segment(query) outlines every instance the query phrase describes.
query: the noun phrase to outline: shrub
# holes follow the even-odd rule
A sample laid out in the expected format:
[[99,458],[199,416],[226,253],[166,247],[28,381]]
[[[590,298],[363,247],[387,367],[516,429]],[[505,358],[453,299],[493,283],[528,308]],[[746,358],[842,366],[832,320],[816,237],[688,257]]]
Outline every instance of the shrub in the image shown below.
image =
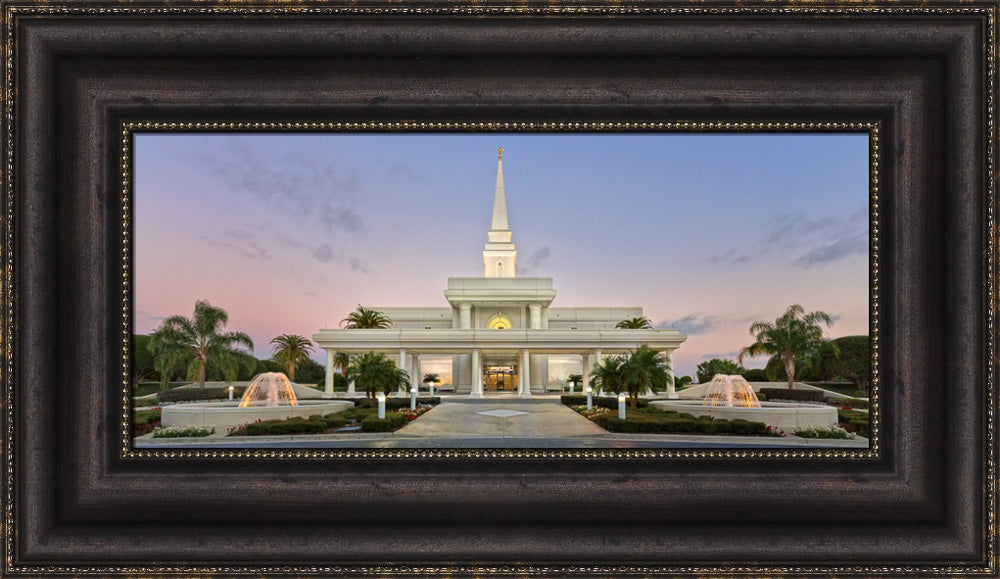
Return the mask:
[[404,425],[407,422],[406,415],[397,413],[387,413],[385,419],[380,419],[376,416],[369,416],[361,421],[361,427],[363,432],[386,432],[391,431]]
[[870,437],[870,417],[869,413],[855,410],[838,409],[838,415],[839,425],[844,428],[849,432],[854,432],[866,438]]
[[704,416],[696,418],[689,414],[670,411],[661,411],[651,408],[647,410],[628,409],[627,418],[623,420],[610,413],[596,417],[596,423],[610,432],[678,434],[684,433],[721,434],[729,433],[762,436],[774,435],[764,423],[736,419],[732,421]]
[[[618,406],[617,397],[609,396],[592,396],[592,405],[617,410]],[[571,406],[586,405],[586,395],[562,395],[560,398],[562,404]],[[648,407],[648,401],[640,399],[636,400],[637,404],[635,408],[644,408]]]
[[831,427],[820,427],[798,428],[794,430],[794,434],[802,438],[823,439],[852,439],[856,436],[843,428],[838,426]]
[[[171,402],[180,402],[202,400],[228,399],[229,394],[228,387],[216,388],[209,388],[201,389],[196,387],[192,388],[175,389],[160,392],[156,395],[158,403]],[[238,386],[234,388],[234,399],[238,400],[242,395],[245,390],[246,386]]]
[[198,427],[193,426],[184,428],[168,427],[161,427],[153,429],[153,438],[196,437],[204,437],[215,433],[215,427]]
[[770,401],[782,400],[815,402],[824,402],[824,393],[817,390],[796,390],[784,388],[762,388],[760,392]]
[[728,422],[730,422],[733,434],[759,435],[760,436],[767,434],[767,427],[765,423],[753,421],[749,421],[742,419],[734,419]]
[[742,374],[745,370],[742,366],[731,360],[727,359],[713,358],[713,359],[700,363],[696,369],[696,373],[699,383],[703,383],[711,381],[716,374],[722,374],[729,375]]
[[749,382],[767,382],[768,380],[766,372],[764,369],[750,369],[743,372],[742,377]]

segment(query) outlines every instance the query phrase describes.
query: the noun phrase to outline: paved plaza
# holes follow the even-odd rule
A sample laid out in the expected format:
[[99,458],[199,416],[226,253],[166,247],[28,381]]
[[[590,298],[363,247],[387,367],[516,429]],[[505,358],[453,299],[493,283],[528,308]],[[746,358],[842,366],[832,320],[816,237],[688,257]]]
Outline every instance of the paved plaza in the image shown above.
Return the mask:
[[850,440],[803,439],[791,436],[785,438],[703,435],[626,434],[608,432],[561,403],[558,396],[537,397],[529,400],[497,396],[474,400],[464,396],[444,395],[442,403],[394,433],[350,433],[241,437],[226,437],[224,430],[210,437],[181,439],[154,439],[147,436],[135,440],[135,447],[143,448],[439,448],[688,448],[868,448],[869,440],[860,437]]

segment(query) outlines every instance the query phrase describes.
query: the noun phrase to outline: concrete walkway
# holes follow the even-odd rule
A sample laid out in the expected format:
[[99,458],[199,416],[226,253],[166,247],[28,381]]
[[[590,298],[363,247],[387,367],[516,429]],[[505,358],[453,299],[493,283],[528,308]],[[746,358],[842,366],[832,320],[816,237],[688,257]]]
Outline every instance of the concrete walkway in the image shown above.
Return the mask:
[[605,430],[556,400],[485,399],[444,402],[396,432],[399,435],[479,437],[483,436],[503,438],[536,436],[541,437],[558,437],[608,434]]

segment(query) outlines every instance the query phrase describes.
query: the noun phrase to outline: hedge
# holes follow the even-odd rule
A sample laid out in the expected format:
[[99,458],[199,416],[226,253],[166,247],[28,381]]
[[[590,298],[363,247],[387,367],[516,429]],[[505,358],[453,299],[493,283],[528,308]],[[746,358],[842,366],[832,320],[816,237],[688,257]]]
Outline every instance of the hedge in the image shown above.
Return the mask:
[[[193,388],[187,388],[168,390],[157,393],[157,399],[159,403],[170,402],[177,402],[203,400],[228,399],[229,395],[229,391],[228,387],[214,387],[202,389],[195,387]],[[245,390],[246,386],[236,386],[234,389],[234,400],[241,398]]]
[[854,432],[861,436],[868,438],[870,427],[870,415],[866,412],[851,410],[838,409],[838,420],[843,427],[850,432]]
[[657,433],[678,434],[687,433],[710,434],[724,434],[728,433],[750,435],[768,435],[766,424],[738,419],[731,420],[717,419],[707,416],[695,418],[691,414],[655,411],[658,414],[633,412],[627,413],[627,417],[623,420],[612,414],[602,415],[597,418],[597,424],[611,432],[633,433]]
[[[616,396],[592,396],[592,405],[617,410],[618,406],[618,401]],[[562,404],[571,406],[586,405],[586,395],[562,395],[560,398]],[[636,408],[646,408],[648,404],[647,400],[636,399]]]
[[[405,398],[401,397],[386,398],[385,407],[387,411],[410,407],[410,397],[406,396]],[[441,398],[436,396],[432,397],[425,396],[416,398],[417,406],[422,404],[435,406],[441,403]],[[377,408],[377,400],[370,398],[363,398],[357,401],[357,406],[361,408]]]
[[326,421],[317,414],[306,419],[301,417],[296,417],[285,420],[270,420],[248,424],[244,432],[248,435],[267,435],[298,434],[303,433],[312,434],[321,432],[329,427]]
[[371,416],[361,421],[361,428],[363,432],[386,432],[391,431],[404,425],[407,421],[405,414],[395,413],[389,414],[388,412],[385,419],[380,419],[376,416]]
[[817,402],[822,403],[824,400],[824,392],[817,390],[798,390],[783,388],[763,388],[759,391],[770,401],[783,400]]

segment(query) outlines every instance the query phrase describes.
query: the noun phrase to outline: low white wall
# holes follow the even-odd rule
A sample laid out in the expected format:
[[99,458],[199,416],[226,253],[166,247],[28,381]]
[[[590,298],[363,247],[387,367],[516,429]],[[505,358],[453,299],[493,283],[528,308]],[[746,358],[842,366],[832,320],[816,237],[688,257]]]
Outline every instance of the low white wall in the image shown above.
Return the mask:
[[259,420],[285,419],[298,416],[306,417],[317,414],[324,415],[343,411],[354,407],[354,403],[347,401],[326,401],[318,403],[306,402],[296,406],[286,406],[238,408],[234,402],[181,404],[162,407],[161,424],[165,426],[177,427],[200,426],[214,426],[218,429],[254,422]]
[[672,410],[690,414],[696,417],[707,415],[714,418],[731,420],[737,418],[764,423],[769,426],[783,429],[790,432],[796,428],[821,427],[830,427],[838,424],[838,415],[836,407],[803,404],[763,403],[761,408],[728,407],[686,403],[679,401],[653,401],[649,403],[660,410]]

